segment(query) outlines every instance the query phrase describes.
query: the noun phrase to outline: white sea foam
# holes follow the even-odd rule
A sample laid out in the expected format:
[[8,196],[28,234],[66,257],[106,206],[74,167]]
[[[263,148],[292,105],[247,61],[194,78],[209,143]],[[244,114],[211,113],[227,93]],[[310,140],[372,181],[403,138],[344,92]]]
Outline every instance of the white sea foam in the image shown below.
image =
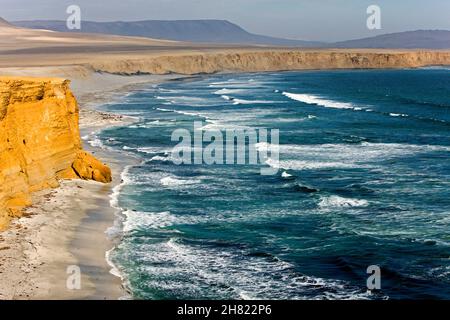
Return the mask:
[[301,102],[308,104],[311,104],[325,107],[330,108],[345,109],[362,110],[362,107],[357,107],[350,103],[339,102],[331,100],[326,99],[318,96],[305,94],[298,94],[286,92],[281,93],[287,97],[293,100]]
[[237,80],[231,79],[227,81],[212,82],[209,86],[211,88],[223,89],[224,88],[240,89],[253,88],[261,87],[263,84],[262,82],[253,80],[252,82],[252,79],[248,80],[239,81]]
[[150,162],[155,161],[168,162],[172,160],[170,157],[165,157],[157,155],[157,156],[152,157],[150,160]]
[[166,112],[175,112],[175,110],[162,108],[159,107],[155,109],[161,111]]
[[160,92],[167,93],[179,93],[183,91],[181,90],[177,90],[162,88],[158,88],[159,93]]
[[149,212],[143,212],[137,211],[127,210],[123,213],[126,217],[123,228],[123,232],[127,233],[133,231],[139,230],[154,229],[158,229],[167,227],[172,225],[177,222],[177,218],[169,212],[161,212],[157,213]]
[[162,147],[142,147],[136,148],[130,147],[125,145],[125,146],[122,147],[123,150],[128,151],[136,151],[148,154],[153,154],[164,153],[164,155],[169,155],[170,152],[171,151]]
[[176,105],[187,106],[204,107],[213,106],[215,105],[214,100],[204,98],[200,97],[186,96],[157,96],[156,99],[161,100],[168,102],[170,102],[170,104]]
[[114,248],[107,251],[106,251],[105,255],[105,259],[107,263],[110,267],[111,268],[109,272],[113,275],[121,279],[121,281],[124,281],[124,277],[119,270],[112,261],[111,257],[111,253],[113,252],[115,248]]
[[186,96],[156,96],[156,99],[161,100],[167,100],[173,102],[188,102],[186,103],[193,102],[200,102],[205,100],[203,98]]
[[170,177],[165,177],[161,179],[160,182],[163,186],[170,187],[180,186],[187,185],[191,185],[201,183],[201,180],[193,179],[181,179]]
[[392,113],[388,114],[393,117],[408,117],[408,115],[406,114]]
[[174,110],[175,113],[191,116],[196,117],[204,117],[200,114],[202,113],[194,112],[184,111]]
[[104,144],[103,143],[99,138],[95,137],[94,139],[90,140],[88,140],[88,143],[93,147],[95,147],[104,148]]
[[198,129],[202,131],[232,130],[246,130],[250,129],[250,127],[237,125],[230,123],[217,121],[215,120],[208,120],[206,125]]
[[168,154],[166,153],[170,152],[169,150],[162,147],[141,147],[136,149],[137,151],[148,154],[163,153]]
[[[139,248],[143,271],[149,274],[158,274],[158,279],[145,279],[145,285],[150,288],[187,293],[193,297],[204,297],[205,290],[217,297],[235,299],[305,299],[312,296],[322,299],[332,296],[336,299],[368,299],[367,292],[350,286],[344,281],[314,277],[302,274],[294,269],[293,265],[276,257],[266,258],[240,250],[234,251],[218,248],[204,247],[200,245],[189,245],[182,243],[175,237],[165,242],[145,244]],[[182,281],[178,275],[183,275]]]
[[[280,145],[276,146],[280,154],[280,161],[273,161],[269,160],[267,164],[275,168],[279,168],[297,170],[315,169],[350,168],[366,168],[374,166],[380,161],[403,157],[421,153],[438,152],[450,152],[450,147],[446,146],[430,145],[422,145],[387,143],[375,143],[363,142],[359,144],[329,144],[307,145]],[[259,143],[254,146],[259,150],[264,150],[273,151],[275,147],[266,143]]]
[[214,92],[214,94],[219,95],[226,95],[240,93],[241,93],[246,91],[243,89],[230,89],[224,88],[219,90],[218,90]]
[[152,128],[166,125],[171,124],[171,123],[158,120],[152,120],[154,121],[149,121],[145,123],[141,123],[128,126],[130,127],[128,128]]
[[318,205],[321,208],[341,208],[346,207],[344,208],[353,207],[365,207],[369,205],[368,201],[361,199],[356,199],[346,198],[334,195],[333,196],[323,197],[322,196],[321,200]]
[[176,110],[172,109],[173,110],[168,109],[158,108],[156,109],[162,111],[167,112],[171,112],[184,115],[195,117],[199,117],[205,119],[205,121],[209,121],[210,120],[208,115],[206,113],[202,112],[197,112],[180,110]]
[[122,210],[122,209],[119,205],[119,199],[120,193],[124,186],[132,183],[132,179],[130,177],[129,171],[134,166],[130,165],[125,167],[121,174],[121,183],[114,187],[110,196],[110,206],[116,209]]
[[293,176],[285,171],[283,171],[281,175],[281,177],[287,179],[292,177]]
[[357,156],[358,153],[363,153],[359,158],[361,159],[385,157],[387,158],[391,155],[395,156],[407,153],[412,154],[423,152],[438,151],[450,151],[450,146],[432,145],[419,145],[411,144],[389,143],[382,143],[362,142],[358,144],[324,144],[302,145],[279,145],[281,152],[292,153],[314,153],[315,155],[324,154],[328,154],[339,156],[340,153],[345,154],[351,154],[352,157]]
[[265,163],[273,168],[277,169],[298,170],[302,170],[325,169],[339,169],[346,168],[350,169],[352,168],[363,167],[361,166],[350,163],[334,162],[329,161],[325,162],[307,161],[295,160],[278,160],[268,159]]
[[236,99],[232,99],[234,105],[238,105],[255,104],[271,104],[280,103],[276,101],[256,100],[252,100],[238,99],[234,98]]

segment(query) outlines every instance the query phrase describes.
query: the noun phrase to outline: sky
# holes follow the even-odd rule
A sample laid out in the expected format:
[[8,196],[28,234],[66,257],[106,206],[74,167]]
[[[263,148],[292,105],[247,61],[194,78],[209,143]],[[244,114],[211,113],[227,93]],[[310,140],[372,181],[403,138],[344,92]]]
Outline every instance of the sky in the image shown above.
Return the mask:
[[[0,0],[0,16],[10,21],[17,20],[50,19],[64,20],[67,18],[66,9],[69,5],[77,5],[81,8],[82,20],[99,21],[129,21],[153,19],[165,20],[186,19],[225,19],[237,24],[250,32],[286,38],[325,41],[338,41],[378,35],[386,33],[422,29],[441,29],[450,30],[450,0],[257,0]],[[369,5],[378,5],[381,10],[381,30],[368,30],[366,22],[368,15],[366,11]]]

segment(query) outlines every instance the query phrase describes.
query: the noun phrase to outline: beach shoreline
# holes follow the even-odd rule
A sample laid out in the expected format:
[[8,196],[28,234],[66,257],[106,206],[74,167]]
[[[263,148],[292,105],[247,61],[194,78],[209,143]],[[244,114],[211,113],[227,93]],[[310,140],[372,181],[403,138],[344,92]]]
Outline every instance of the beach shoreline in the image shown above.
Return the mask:
[[[106,255],[120,239],[120,233],[115,237],[108,237],[107,232],[109,228],[113,227],[120,213],[118,209],[112,207],[110,202],[113,189],[121,183],[121,174],[127,166],[140,163],[137,159],[124,153],[90,145],[86,140],[97,132],[115,126],[121,126],[136,120],[119,115],[99,111],[97,107],[105,103],[116,101],[126,94],[143,86],[186,77],[182,75],[140,75],[130,76],[106,74],[97,72],[82,76],[75,74],[73,78],[67,74],[76,67],[64,68],[44,67],[32,69],[18,69],[8,72],[19,75],[39,75],[49,73],[57,76],[69,78],[72,82],[72,89],[80,104],[80,131],[85,149],[112,168],[113,176],[113,183],[106,185],[93,182],[75,180],[62,182],[59,188],[41,191],[33,195],[33,205],[25,210],[25,216],[13,221],[10,228],[0,234],[0,299],[117,299],[130,297],[121,279],[111,272],[112,266],[108,263]],[[81,290],[69,290],[66,284],[70,275],[67,271],[69,266],[78,266],[81,271]]]
[[[12,222],[10,228],[0,233],[0,299],[31,299],[70,300],[88,299],[99,300],[112,300],[130,297],[118,276],[110,271],[114,268],[107,259],[107,254],[120,239],[120,233],[112,236],[108,232],[115,224],[121,213],[110,205],[113,189],[121,183],[121,173],[127,165],[139,164],[138,160],[123,153],[91,145],[86,141],[82,141],[86,150],[111,167],[113,174],[113,182],[107,185],[94,182],[78,180],[61,181],[59,188],[40,191],[33,195],[33,205],[25,209],[23,217]],[[94,73],[88,79],[76,78],[72,80],[72,89],[80,104],[80,135],[86,138],[95,133],[108,128],[132,123],[136,120],[96,110],[97,106],[114,101],[141,85],[155,84],[182,76],[113,76]],[[80,289],[71,287],[71,276],[80,271]],[[97,85],[104,78],[108,85]],[[44,68],[38,73],[49,71]],[[24,70],[25,75],[30,70]]]

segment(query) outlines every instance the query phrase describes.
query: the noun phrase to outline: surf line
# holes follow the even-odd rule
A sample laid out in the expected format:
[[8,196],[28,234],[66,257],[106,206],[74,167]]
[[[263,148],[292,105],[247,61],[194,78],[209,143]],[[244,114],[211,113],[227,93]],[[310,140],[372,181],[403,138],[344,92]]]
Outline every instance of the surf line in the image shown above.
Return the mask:
[[[172,142],[179,142],[172,150],[173,163],[177,165],[183,164],[188,165],[194,164],[199,165],[205,164],[210,165],[216,164],[220,165],[224,164],[231,165],[254,165],[272,163],[279,164],[279,129],[271,129],[270,132],[265,128],[253,129],[255,128],[241,129],[234,128],[225,130],[225,135],[220,129],[207,130],[203,127],[203,123],[199,121],[194,121],[194,134],[186,129],[177,129],[172,132],[171,139]],[[275,175],[278,171],[278,166],[269,166],[260,169],[262,175]],[[261,148],[262,145],[270,147]]]

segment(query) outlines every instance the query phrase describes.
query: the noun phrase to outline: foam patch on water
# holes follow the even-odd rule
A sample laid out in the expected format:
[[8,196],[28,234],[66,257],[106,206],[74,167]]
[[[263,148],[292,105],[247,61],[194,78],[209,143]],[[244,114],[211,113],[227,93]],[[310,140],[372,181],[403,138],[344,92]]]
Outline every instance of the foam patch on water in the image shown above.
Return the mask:
[[216,131],[235,130],[246,130],[251,129],[250,127],[238,125],[230,123],[222,122],[214,120],[207,120],[208,124],[204,125],[197,130],[206,131]]
[[130,165],[125,167],[121,174],[121,183],[114,187],[110,196],[110,206],[116,209],[122,210],[122,209],[119,205],[119,199],[120,193],[122,190],[124,186],[129,185],[133,183],[133,181],[130,177],[130,170],[134,166]]
[[222,81],[214,82],[208,85],[210,88],[225,89],[223,88],[241,89],[245,89],[247,88],[252,89],[260,87],[261,87],[265,84],[263,82],[254,80],[255,79],[244,80],[240,80],[230,79],[226,81]]
[[164,229],[170,227],[174,225],[185,225],[201,223],[207,221],[207,218],[200,217],[187,215],[175,215],[168,211],[160,212],[144,212],[140,211],[126,210],[123,214],[127,217],[123,223],[123,232],[126,234],[130,234],[139,231],[147,231],[151,229]]
[[232,100],[234,105],[239,105],[256,104],[270,104],[281,103],[276,101],[260,100],[249,100],[233,98]]
[[[201,298],[218,299],[323,299],[329,298],[340,299],[368,299],[371,295],[357,288],[353,287],[342,281],[310,276],[300,273],[289,263],[269,254],[253,253],[247,250],[230,250],[198,245],[189,245],[182,243],[177,238],[172,238],[164,242],[142,244],[132,249],[140,263],[139,271],[146,275],[153,275],[138,283],[140,287],[146,286],[145,292],[154,292],[154,290],[163,290],[170,295],[178,298],[197,299]],[[124,246],[123,250],[132,250]]]
[[298,170],[302,170],[325,169],[342,169],[346,168],[351,169],[358,168],[362,168],[365,166],[350,163],[336,162],[330,162],[332,161],[324,162],[307,161],[295,160],[279,160],[269,159],[264,162],[273,168],[277,169]]
[[137,148],[136,150],[143,153],[150,154],[162,153],[167,154],[171,151],[167,149],[162,147],[139,147],[141,148]]
[[209,121],[210,119],[207,113],[202,112],[198,112],[181,110],[170,109],[160,108],[156,108],[157,110],[165,112],[171,112],[183,115],[194,117],[202,118],[206,121]]
[[432,145],[399,144],[393,143],[375,143],[363,142],[359,144],[327,144],[305,145],[282,145],[274,146],[266,143],[260,143],[256,144],[257,150],[276,151],[275,147],[277,148],[280,154],[280,161],[268,160],[267,164],[275,168],[279,168],[296,170],[315,169],[348,168],[368,168],[378,166],[380,161],[402,158],[413,155],[434,152],[450,152],[450,147],[446,146]]
[[204,97],[195,96],[196,92],[194,91],[191,93],[194,95],[164,95],[156,96],[155,98],[161,101],[162,104],[174,105],[175,106],[198,107],[202,108],[205,107],[211,107],[220,104],[220,100],[214,96]]
[[408,117],[408,115],[406,114],[393,113],[389,113],[390,116],[393,117]]
[[123,230],[126,233],[133,231],[140,230],[146,230],[151,228],[155,229],[164,228],[172,225],[178,221],[176,217],[169,212],[158,212],[160,213],[144,212],[128,210],[124,212],[126,219],[124,223]]
[[214,94],[219,95],[225,95],[236,94],[241,93],[247,91],[243,89],[230,89],[224,88],[219,90],[218,90],[214,92]]
[[157,107],[156,110],[164,112],[173,112],[176,110],[170,109],[169,109]]
[[149,161],[152,162],[156,161],[165,162],[169,162],[173,160],[171,157],[166,157],[157,155],[157,156],[152,157]]
[[282,178],[288,179],[292,177],[293,177],[293,176],[285,171],[283,171],[281,175]]
[[366,207],[370,204],[367,200],[361,199],[356,199],[346,198],[334,195],[332,196],[326,197],[322,197],[318,205],[321,208],[325,208],[329,209],[336,208],[343,208],[362,207]]
[[171,177],[165,177],[160,180],[161,185],[168,187],[174,187],[178,186],[191,185],[201,183],[201,180],[193,179],[182,179]]
[[287,97],[293,100],[308,104],[316,105],[325,107],[330,108],[343,109],[362,110],[362,108],[354,106],[352,103],[347,103],[330,100],[317,96],[313,95],[303,94],[298,94],[286,92],[281,93]]
[[97,137],[95,137],[91,138],[91,139],[87,141],[92,147],[104,148],[104,145],[102,141]]

